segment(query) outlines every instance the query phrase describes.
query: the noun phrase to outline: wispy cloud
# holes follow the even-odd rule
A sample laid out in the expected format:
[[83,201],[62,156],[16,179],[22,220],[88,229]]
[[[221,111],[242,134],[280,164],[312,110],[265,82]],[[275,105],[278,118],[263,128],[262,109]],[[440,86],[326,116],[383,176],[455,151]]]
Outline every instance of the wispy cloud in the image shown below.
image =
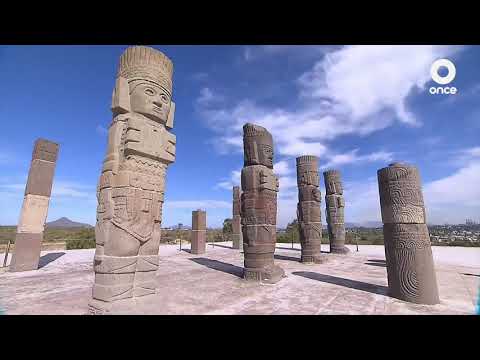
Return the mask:
[[192,79],[196,80],[197,81],[204,81],[208,79],[209,77],[208,73],[204,72],[197,72],[192,75]]
[[199,209],[229,209],[233,206],[230,202],[214,200],[188,200],[184,201],[167,201],[163,204],[165,208],[178,209],[190,209],[194,210]]
[[357,154],[360,149],[355,149],[347,153],[334,155],[330,156],[330,161],[320,167],[321,169],[325,169],[339,166],[347,164],[361,164],[367,162],[379,162],[377,161],[385,162],[389,162],[393,161],[394,155],[392,152],[379,151],[368,154],[362,155]]
[[241,181],[241,169],[239,170],[235,170],[231,171],[229,178],[225,178],[220,181],[220,182],[216,184],[215,189],[222,189],[230,191],[232,190],[233,186],[239,186]]
[[108,129],[102,125],[97,125],[95,131],[96,129],[97,134],[101,135],[102,136],[108,136]]
[[279,107],[273,108],[257,105],[254,100],[246,99],[240,100],[232,107],[212,103],[213,94],[205,90],[201,92],[198,102],[203,104],[198,109],[208,127],[214,131],[216,147],[225,153],[228,148],[241,151],[241,135],[242,127],[245,122],[254,122],[267,128],[272,134],[280,156],[297,156],[307,153],[320,156],[338,156],[329,152],[329,143],[342,135],[353,135],[364,136],[389,127],[397,121],[410,126],[421,126],[421,121],[407,107],[407,98],[414,92],[423,89],[430,80],[429,67],[434,60],[439,57],[453,56],[461,48],[446,46],[347,46],[328,53],[315,63],[312,69],[300,75],[297,82],[299,88],[298,97],[304,102],[294,111]]

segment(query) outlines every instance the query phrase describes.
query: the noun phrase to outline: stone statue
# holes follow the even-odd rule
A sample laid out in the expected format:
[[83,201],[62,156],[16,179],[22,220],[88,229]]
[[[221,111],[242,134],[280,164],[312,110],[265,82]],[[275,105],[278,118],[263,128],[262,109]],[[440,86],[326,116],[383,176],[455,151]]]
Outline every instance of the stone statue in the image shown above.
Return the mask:
[[97,189],[98,206],[96,228],[96,249],[94,261],[95,280],[93,288],[93,298],[90,304],[90,312],[95,313],[107,313],[113,302],[123,299],[131,299],[156,293],[155,275],[158,265],[158,256],[165,187],[165,176],[168,165],[175,161],[176,136],[169,132],[173,127],[175,105],[172,101],[172,83],[173,63],[164,54],[150,47],[135,46],[126,49],[121,56],[115,86],[112,97],[112,107],[113,119],[109,129],[108,147]]
[[321,194],[319,190],[319,182],[318,161],[317,157],[309,155],[305,155],[296,158],[298,192],[299,200],[297,207],[297,217],[300,231],[301,255],[301,262],[306,263],[320,263],[322,233],[321,212],[320,206],[321,202]]
[[243,241],[241,227],[241,214],[240,216],[241,208],[241,195],[239,186],[233,186],[233,217],[232,221],[233,235],[233,243],[232,247],[235,249],[243,249]]
[[37,139],[35,143],[25,191],[23,204],[17,229],[14,251],[9,269],[12,272],[35,270],[38,268],[43,237],[44,226],[47,218],[49,203],[59,146],[55,143],[42,139]]
[[429,234],[426,222],[426,216],[422,193],[420,175],[416,168],[407,164],[393,163],[377,172],[378,178],[382,219],[389,290],[391,296],[405,301],[422,304],[435,304],[439,303],[437,284]]
[[241,186],[243,192],[241,196],[241,216],[243,239],[244,261],[244,279],[271,283],[276,283],[285,276],[283,269],[274,264],[274,255],[276,239],[277,194],[279,186],[278,179],[273,172],[273,143],[271,134],[263,127],[248,123],[243,126],[244,160],[244,165],[241,175]]
[[324,174],[324,178],[326,190],[326,217],[328,229],[330,246],[330,253],[346,254],[350,251],[345,245],[345,234],[344,211],[345,203],[343,195],[343,189],[341,179],[340,172],[336,170],[330,170],[323,173]]
[[206,251],[206,212],[202,210],[192,211],[192,219],[191,242],[191,254],[204,254]]

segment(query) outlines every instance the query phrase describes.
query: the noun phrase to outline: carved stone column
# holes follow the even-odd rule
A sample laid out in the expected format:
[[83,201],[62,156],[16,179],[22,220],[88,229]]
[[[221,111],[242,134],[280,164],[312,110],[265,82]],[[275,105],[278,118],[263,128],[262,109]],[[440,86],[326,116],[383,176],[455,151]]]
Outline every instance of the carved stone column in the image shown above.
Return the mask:
[[232,220],[233,236],[233,243],[232,247],[235,249],[243,249],[243,240],[241,228],[241,214],[240,216],[241,208],[241,201],[240,186],[233,186],[233,216]]
[[326,217],[328,229],[330,245],[330,253],[346,254],[350,251],[345,245],[345,230],[344,215],[345,201],[343,195],[343,188],[339,171],[335,170],[330,170],[323,173],[324,174],[324,178],[326,190]]
[[297,181],[299,197],[299,201],[297,207],[297,218],[300,229],[301,257],[301,262],[306,263],[320,263],[322,231],[321,214],[320,203],[321,205],[321,194],[319,190],[319,182],[318,161],[317,157],[310,155],[306,155],[296,158],[297,176]]
[[48,209],[58,152],[58,144],[42,139],[38,139],[35,143],[27,182],[23,204],[17,229],[14,251],[9,269],[12,272],[35,270],[38,268],[43,237],[44,226],[47,218]]
[[206,212],[201,210],[192,211],[192,219],[191,242],[191,254],[204,254],[206,251]]
[[277,282],[285,276],[283,269],[274,264],[274,254],[276,242],[276,227],[277,205],[278,179],[273,172],[273,143],[271,134],[263,127],[248,123],[243,126],[244,158],[244,167],[241,174],[241,184],[243,192],[241,196],[241,211],[244,253],[244,279],[273,283]]
[[386,258],[389,290],[391,296],[405,301],[422,304],[435,304],[439,303],[437,284],[429,234],[426,222],[426,216],[422,193],[420,176],[417,168],[406,164],[394,163],[385,168],[378,170],[378,179]]
[[172,101],[172,82],[173,64],[163,53],[150,47],[134,46],[127,49],[121,56],[112,101],[113,119],[109,129],[108,146],[97,189],[98,201],[96,231],[96,249],[94,261],[95,280],[90,308],[91,313],[107,313],[115,301],[154,294],[156,290],[155,274],[158,267],[158,255],[167,166],[175,161],[176,137],[170,131],[173,127],[175,105]]

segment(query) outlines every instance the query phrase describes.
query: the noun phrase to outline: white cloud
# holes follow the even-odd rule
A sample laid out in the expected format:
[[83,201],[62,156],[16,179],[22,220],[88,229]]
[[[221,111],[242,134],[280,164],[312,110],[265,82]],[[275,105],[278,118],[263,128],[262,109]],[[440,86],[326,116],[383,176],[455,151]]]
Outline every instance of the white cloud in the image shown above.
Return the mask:
[[348,46],[328,54],[309,71],[304,74],[298,79],[302,89],[301,95],[308,98],[327,98],[347,111],[350,117],[355,120],[374,115],[385,109],[394,111],[400,121],[413,125],[417,125],[421,122],[407,109],[406,104],[407,97],[415,90],[423,90],[426,84],[431,80],[429,70],[434,60],[441,57],[450,57],[462,48],[449,46],[412,46],[408,45],[374,46],[355,45],[357,46]]
[[284,160],[283,160],[274,164],[273,170],[274,172],[277,176],[281,176],[290,174],[293,170],[289,167],[288,161]]
[[229,209],[232,207],[232,203],[224,201],[212,200],[188,200],[184,201],[165,201],[164,208],[177,209],[190,209],[194,210],[199,209]]
[[393,159],[393,153],[390,152],[380,151],[364,155],[357,155],[359,149],[355,149],[351,151],[343,154],[337,154],[330,157],[330,161],[320,167],[321,169],[325,169],[339,166],[352,163],[353,164],[359,164],[367,162],[375,162],[379,161],[386,162],[391,162]]
[[[298,88],[297,99],[299,103],[295,109],[263,106],[249,99],[240,99],[234,106],[209,102],[198,108],[207,125],[215,134],[214,144],[218,150],[224,153],[242,151],[242,126],[249,121],[265,127],[271,132],[275,143],[275,157],[280,164],[288,158],[309,154],[321,157],[321,168],[361,163],[393,161],[394,154],[386,149],[365,153],[356,148],[340,153],[333,151],[332,142],[343,136],[366,136],[399,122],[404,126],[421,127],[422,121],[409,107],[409,97],[424,90],[430,80],[430,67],[434,60],[445,57],[455,60],[456,55],[464,47],[456,46],[398,46],[351,46],[329,49],[327,54],[317,53],[318,59],[308,71],[299,75],[296,84]],[[357,209],[347,221],[375,221],[379,221],[378,189],[375,178],[373,182],[361,184],[348,195]],[[280,187],[279,202],[279,217],[290,221],[295,212],[296,200],[292,190],[294,181],[286,174],[278,174],[283,182]],[[280,54],[294,49],[267,46],[262,48],[246,47],[243,54],[246,61],[252,62],[258,54]],[[231,179],[224,179],[218,186],[230,189],[232,184]]]
[[207,80],[209,76],[208,73],[204,72],[197,72],[192,75],[192,78],[197,81],[202,81]]
[[215,188],[226,189],[224,190],[232,191],[233,186],[239,186],[241,182],[241,169],[239,170],[235,170],[231,171],[230,176],[229,178],[225,179],[216,184]]
[[104,136],[108,136],[108,134],[109,130],[103,126],[101,125],[97,125],[96,130],[96,132],[100,135]]
[[330,153],[328,143],[344,135],[355,135],[364,136],[383,129],[393,124],[397,120],[410,125],[420,125],[421,121],[415,117],[407,107],[407,97],[416,90],[422,89],[430,79],[429,67],[436,58],[454,55],[460,47],[442,46],[347,46],[328,53],[308,71],[299,77],[299,96],[306,101],[295,111],[279,108],[271,108],[260,106],[248,99],[241,100],[231,108],[209,101],[214,97],[213,93],[202,90],[198,101],[203,105],[198,109],[207,124],[216,134],[215,144],[224,154],[228,148],[238,151],[242,150],[241,134],[243,123],[253,122],[267,128],[273,135],[276,147],[276,153],[281,156],[297,156],[308,154],[326,157],[338,155]]
[[271,57],[286,56],[290,58],[294,57],[304,59],[311,59],[320,56],[325,53],[334,50],[340,46],[312,45],[257,45],[255,46],[247,46],[243,48],[242,57],[245,62],[251,62]]
[[91,185],[87,185],[74,182],[65,181],[57,180],[59,181],[54,180],[52,187],[52,197],[84,198],[96,198],[95,187]]
[[249,48],[248,46],[244,48],[243,54],[243,58],[246,62],[250,62],[253,58],[252,54],[252,50],[250,46]]

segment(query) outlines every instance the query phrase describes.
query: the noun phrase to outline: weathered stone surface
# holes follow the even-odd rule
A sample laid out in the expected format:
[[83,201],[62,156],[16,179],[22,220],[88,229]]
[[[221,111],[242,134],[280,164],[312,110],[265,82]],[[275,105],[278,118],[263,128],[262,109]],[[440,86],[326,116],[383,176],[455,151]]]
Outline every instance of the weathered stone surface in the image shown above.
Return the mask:
[[192,212],[191,250],[192,254],[204,254],[206,250],[206,212],[201,210],[197,210]]
[[321,194],[319,190],[319,182],[318,161],[317,157],[310,155],[305,155],[296,158],[297,175],[297,182],[299,194],[299,201],[297,207],[297,218],[300,229],[301,259],[302,263],[321,263],[321,245],[322,233],[321,212],[320,208],[321,200]]
[[126,49],[121,56],[112,101],[113,120],[110,126],[107,153],[105,157],[97,189],[98,204],[96,229],[95,280],[90,307],[92,313],[108,313],[109,303],[121,299],[139,297],[155,293],[154,279],[158,264],[158,254],[165,187],[165,178],[168,165],[175,161],[176,136],[167,131],[173,127],[174,107],[172,100],[172,82],[173,64],[163,53],[152,48],[141,46],[135,46]]
[[420,177],[418,171],[413,167],[406,165],[396,165],[398,166],[383,168],[378,174],[379,187],[382,219],[383,223],[408,223],[417,224],[426,222],[425,211]]
[[345,224],[344,213],[345,203],[343,195],[343,189],[340,172],[337,170],[330,170],[323,173],[324,177],[326,192],[325,201],[326,199],[326,216],[330,245],[330,252],[344,254],[349,252],[348,248],[345,245]]
[[241,192],[239,186],[233,186],[233,205],[232,214],[233,212],[232,225],[233,230],[232,237],[232,247],[235,249],[243,249],[243,239],[241,227]]
[[248,123],[243,126],[244,156],[244,166],[242,170],[241,179],[242,192],[241,197],[241,218],[243,239],[244,261],[244,279],[272,283],[276,283],[284,277],[284,271],[274,263],[274,255],[276,239],[276,227],[278,180],[273,171],[273,143],[271,134],[263,127]]
[[405,164],[395,163],[386,168],[378,170],[378,177],[383,226],[389,290],[390,295],[405,301],[421,304],[435,304],[439,303],[438,291],[430,240],[427,226],[419,173],[415,167]]
[[15,246],[9,271],[14,272],[37,270],[39,262],[42,242],[43,238],[43,232],[37,233],[30,233],[24,232],[22,233],[17,233],[15,239]]
[[48,212],[49,198],[44,196],[36,195],[32,195],[30,194],[25,196],[22,208],[19,222],[17,226],[17,233],[34,233],[41,234],[44,230],[44,226],[46,222]]
[[25,191],[25,195],[19,220],[17,227],[16,244],[14,249],[10,271],[14,272],[19,271],[25,271],[37,269],[39,261],[41,245],[45,223],[47,218],[49,202],[58,152],[58,144],[44,139],[37,139],[35,143]]
[[59,145],[51,141],[44,139],[38,139],[35,143],[33,152],[32,157],[32,161],[37,160],[42,160],[50,162],[56,163],[58,155]]

